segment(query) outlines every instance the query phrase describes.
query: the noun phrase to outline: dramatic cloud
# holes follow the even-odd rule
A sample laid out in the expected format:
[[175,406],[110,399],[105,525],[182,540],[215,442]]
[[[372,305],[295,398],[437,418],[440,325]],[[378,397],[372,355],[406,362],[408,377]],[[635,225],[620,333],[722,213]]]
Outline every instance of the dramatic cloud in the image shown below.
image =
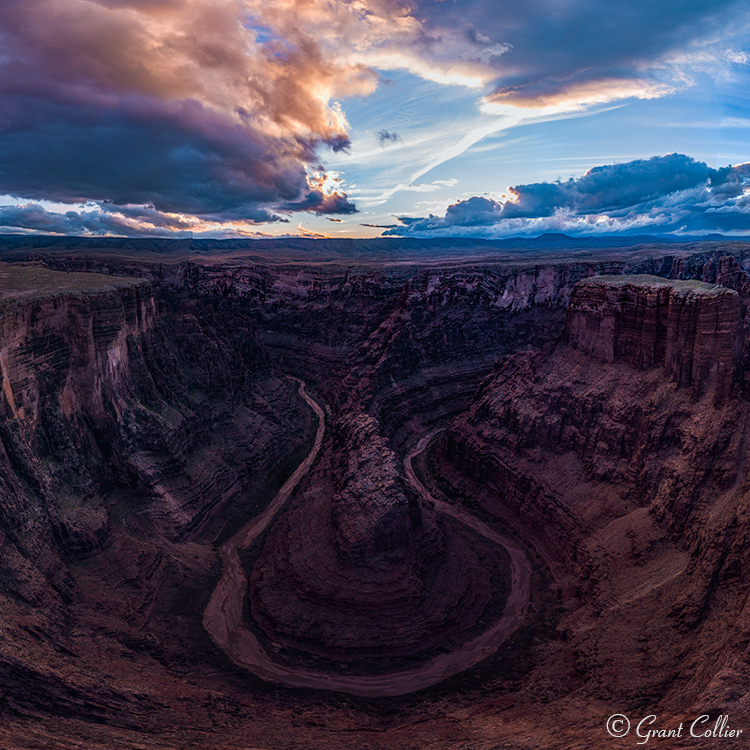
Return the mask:
[[388,230],[385,234],[411,236],[462,236],[495,237],[536,234],[546,231],[582,233],[637,232],[645,231],[664,232],[747,231],[750,226],[750,163],[716,170],[685,155],[671,154],[665,156],[593,168],[579,178],[561,182],[545,182],[511,187],[508,200],[500,201],[485,197],[475,196],[449,206],[444,217],[431,216],[427,218],[400,217],[403,226]]
[[[318,148],[324,144],[337,151],[348,146],[347,121],[333,97],[370,93],[376,84],[376,74],[355,58],[341,36],[383,26],[372,40],[387,48],[386,28],[410,39],[420,28],[402,7],[388,4],[358,16],[349,5],[329,6],[325,2],[283,3],[201,0],[5,0],[0,6],[0,94],[4,103],[0,118],[0,192],[31,200],[86,201],[154,205],[157,210],[259,222],[275,219],[277,210],[354,211],[344,195],[323,195],[309,180],[307,167],[318,164]],[[339,28],[327,34],[319,33],[326,22],[335,20]],[[299,24],[300,20],[317,12],[317,23]]]
[[193,226],[187,221],[176,219],[170,222],[162,215],[155,211],[149,216],[142,216],[132,210],[110,212],[98,209],[66,212],[62,213],[48,210],[37,204],[0,207],[0,227],[15,230],[33,230],[49,234],[94,235],[149,236],[185,236],[192,235]]
[[279,211],[350,212],[357,210],[342,191],[324,193],[309,177],[309,167],[318,168],[320,146],[346,150],[349,142],[346,118],[335,98],[370,94],[379,79],[372,66],[408,68],[445,81],[486,82],[493,74],[490,62],[506,48],[467,38],[462,33],[429,31],[413,13],[412,6],[399,0],[361,0],[357,3],[300,0],[6,0],[0,6],[0,95],[4,101],[0,121],[0,193],[32,200],[153,205],[158,211],[188,214],[213,221],[220,217],[253,223],[277,220]]
[[[632,97],[654,98],[691,83],[692,67],[698,60],[702,69],[719,67],[737,58],[737,52],[726,47],[731,40],[731,29],[742,29],[748,22],[748,4],[734,0],[665,0],[655,3],[650,0],[618,0],[606,3],[599,0],[571,0],[551,3],[547,0],[531,0],[521,3],[504,3],[501,11],[493,0],[475,0],[467,3],[437,3],[429,11],[430,25],[463,30],[467,36],[504,44],[508,48],[505,54],[491,61],[496,70],[494,89],[485,100],[491,112],[493,107],[514,107],[572,109],[588,105]],[[427,2],[420,5],[427,13]]]
[[[126,220],[133,207],[152,207],[157,225],[139,224],[146,231],[186,231],[181,223],[207,222],[246,225],[285,220],[288,213],[350,214],[356,211],[342,180],[329,180],[322,165],[327,150],[342,151],[349,147],[349,125],[339,100],[373,93],[384,70],[403,69],[430,81],[476,88],[476,100],[488,113],[532,110],[559,112],[629,97],[655,98],[690,84],[693,68],[747,63],[747,56],[732,49],[728,18],[737,29],[749,18],[742,0],[621,0],[605,4],[599,0],[531,1],[498,5],[492,0],[468,0],[459,3],[428,0],[22,0],[3,0],[0,4],[0,193],[23,201],[29,223],[29,206],[46,200],[69,204],[78,218],[90,213],[91,230],[112,224],[114,206]],[[401,139],[395,131],[383,130],[377,134],[379,145],[394,145]],[[36,213],[42,230],[45,214]]]

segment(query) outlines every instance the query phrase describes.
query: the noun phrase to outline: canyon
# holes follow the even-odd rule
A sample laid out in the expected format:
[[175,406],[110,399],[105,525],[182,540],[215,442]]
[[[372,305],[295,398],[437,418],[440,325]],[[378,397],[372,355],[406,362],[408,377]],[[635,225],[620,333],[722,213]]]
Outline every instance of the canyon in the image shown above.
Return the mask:
[[[708,714],[750,731],[749,490],[750,243],[730,241],[627,245],[555,240],[533,243],[280,241],[195,243],[0,237],[0,602],[0,745],[9,748],[210,748],[523,749],[633,746],[636,738],[614,740],[604,727],[609,716],[655,716],[664,728]],[[687,736],[672,747],[705,747]]]

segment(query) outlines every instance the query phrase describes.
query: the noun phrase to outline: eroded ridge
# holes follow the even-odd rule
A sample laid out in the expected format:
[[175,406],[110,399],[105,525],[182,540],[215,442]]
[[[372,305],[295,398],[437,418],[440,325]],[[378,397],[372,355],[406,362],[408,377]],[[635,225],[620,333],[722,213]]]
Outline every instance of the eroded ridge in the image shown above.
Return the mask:
[[[236,663],[266,680],[290,686],[331,690],[372,697],[405,694],[429,687],[478,663],[496,650],[523,621],[529,594],[530,568],[523,552],[477,519],[432,497],[413,471],[412,460],[425,449],[434,432],[424,437],[404,461],[405,480],[382,442],[367,427],[370,421],[364,414],[348,420],[345,429],[356,433],[341,493],[334,498],[333,513],[325,514],[327,494],[318,482],[306,482],[307,487],[271,531],[249,575],[242,556],[282,508],[320,450],[324,426],[323,411],[300,385],[300,394],[318,414],[319,424],[314,448],[261,517],[253,520],[222,548],[223,574],[204,615],[204,624],[216,644]],[[469,548],[470,542],[495,550],[508,581],[502,609],[490,623],[480,623],[489,598],[478,552]],[[418,667],[394,670],[398,655],[422,655]],[[246,622],[243,610],[249,593],[252,622]],[[323,456],[319,473],[328,474],[330,456]],[[329,672],[309,666],[314,662],[335,667]],[[453,645],[449,652],[434,647],[445,642]],[[333,539],[324,525],[332,517]],[[375,458],[369,464],[364,455],[375,449]],[[375,673],[381,663],[387,671]]]

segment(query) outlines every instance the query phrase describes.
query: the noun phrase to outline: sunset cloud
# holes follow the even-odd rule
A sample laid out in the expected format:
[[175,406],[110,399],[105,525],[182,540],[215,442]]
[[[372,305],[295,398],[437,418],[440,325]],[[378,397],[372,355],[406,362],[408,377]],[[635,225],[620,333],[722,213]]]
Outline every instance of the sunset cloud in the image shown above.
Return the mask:
[[170,236],[175,237],[191,235],[198,225],[180,217],[169,217],[152,210],[137,211],[126,208],[116,211],[108,211],[97,208],[89,210],[58,212],[49,210],[37,203],[0,207],[0,227],[16,230],[33,230],[49,234],[100,235],[116,235],[133,237],[144,236]]
[[[711,75],[722,66],[747,66],[747,55],[733,46],[733,29],[742,27],[748,9],[738,0],[665,0],[661,3],[633,0],[604,4],[597,0],[531,1],[498,6],[489,0],[455,3],[415,0],[4,0],[0,5],[0,194],[18,201],[17,219],[29,230],[37,219],[40,231],[69,231],[171,232],[190,231],[185,225],[225,224],[245,233],[250,225],[289,221],[289,214],[344,215],[355,213],[354,191],[366,211],[400,194],[430,190],[439,182],[420,178],[446,161],[458,157],[486,137],[537,118],[587,110],[612,101],[660,99],[695,84],[696,75]],[[409,139],[410,123],[400,118],[364,130],[374,161],[391,182],[372,187],[325,169],[328,158],[339,170],[352,143],[346,103],[387,87],[386,72],[398,71],[465,92],[461,124],[435,128],[441,139]],[[430,124],[434,97],[410,102],[409,116]],[[55,220],[45,202],[68,205]]]
[[593,105],[607,103],[626,98],[651,99],[665,96],[676,90],[674,85],[635,77],[631,78],[587,80],[580,82],[570,80],[565,82],[545,80],[537,83],[520,86],[501,87],[484,98],[483,109],[486,113],[502,112],[507,106],[533,110],[550,109],[562,111],[578,110]]
[[32,200],[47,199],[65,202],[104,201],[120,204],[151,204],[161,211],[240,217],[253,222],[273,221],[285,205],[300,202],[314,210],[352,209],[342,197],[310,195],[307,166],[318,163],[320,146],[339,150],[348,146],[347,122],[333,96],[369,93],[375,85],[376,73],[344,56],[329,56],[321,43],[300,30],[264,39],[260,31],[247,25],[253,4],[235,1],[217,3],[212,0],[163,0],[159,2],[100,0],[8,0],[0,6],[0,94],[4,100],[0,124],[0,192]]
[[605,4],[597,0],[573,0],[557,3],[541,0],[504,4],[500,13],[492,0],[473,0],[467,3],[437,3],[430,15],[430,24],[464,30],[468,34],[477,34],[477,28],[488,42],[502,42],[507,48],[506,54],[492,59],[496,72],[493,89],[484,99],[486,105],[505,105],[535,109],[554,107],[564,110],[629,98],[655,98],[691,84],[691,69],[708,68],[742,59],[742,53],[727,47],[734,29],[742,29],[747,20],[747,6],[738,0],[665,0],[655,3],[644,0],[622,0]]
[[23,199],[153,205],[158,211],[187,213],[203,218],[241,219],[257,223],[277,220],[283,212],[350,213],[357,209],[341,190],[326,192],[309,183],[308,167],[319,164],[320,148],[346,149],[349,143],[348,122],[336,98],[367,95],[377,86],[378,75],[371,65],[429,70],[445,79],[471,77],[484,81],[492,77],[491,61],[506,48],[449,31],[428,30],[412,13],[412,5],[390,0],[332,3],[321,0],[231,0],[219,3],[211,0],[8,0],[0,6],[0,93],[4,103],[0,126],[0,192]]

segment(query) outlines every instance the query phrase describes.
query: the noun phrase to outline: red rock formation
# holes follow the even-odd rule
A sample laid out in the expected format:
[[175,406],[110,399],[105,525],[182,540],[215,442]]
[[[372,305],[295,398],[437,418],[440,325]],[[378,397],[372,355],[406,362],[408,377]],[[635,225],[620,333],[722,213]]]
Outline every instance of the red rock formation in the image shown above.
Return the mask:
[[[647,272],[726,284],[738,292],[741,321],[747,331],[750,252],[727,245],[702,248],[647,248],[593,258],[543,255],[380,264],[354,257],[318,264],[306,257],[258,257],[251,248],[210,258],[117,252],[45,254],[45,262],[67,269],[104,270],[148,279],[157,302],[140,329],[124,290],[85,295],[95,314],[74,300],[32,322],[11,374],[13,398],[38,415],[39,427],[27,430],[8,403],[0,431],[0,745],[4,747],[173,748],[321,747],[332,748],[542,748],[599,747],[604,721],[614,711],[658,712],[665,720],[727,709],[740,726],[750,726],[743,697],[748,685],[748,527],[746,507],[747,372],[729,389],[734,303],[674,292],[675,317],[650,302],[621,307],[623,352],[587,333],[584,315],[579,334],[605,354],[593,355],[556,340],[576,282],[596,273]],[[271,365],[306,376],[331,405],[331,439],[286,512],[243,562],[254,581],[246,612],[273,658],[315,671],[381,672],[415,663],[468,638],[491,588],[491,550],[415,505],[398,467],[406,445],[475,397],[425,464],[436,485],[498,527],[509,526],[536,551],[531,619],[501,654],[427,695],[374,703],[267,688],[226,661],[200,629],[200,616],[220,572],[213,541],[252,516],[294,467],[295,452],[310,435],[293,386],[273,374]],[[116,346],[125,367],[108,370],[110,343]],[[73,326],[51,325],[70,305]],[[76,366],[65,364],[71,351],[86,352]]]
[[355,411],[341,419],[317,470],[306,483],[307,487],[270,532],[259,556],[252,564],[250,595],[252,617],[270,653],[292,664],[312,664],[337,672],[387,672],[461,645],[495,617],[499,617],[507,590],[505,582],[507,555],[468,530],[422,506],[404,479],[400,466],[371,416]]
[[668,280],[649,276],[599,276],[581,282],[573,289],[566,318],[565,337],[571,346],[608,362],[623,361],[642,369],[663,367],[668,377],[681,386],[689,386],[696,398],[710,390],[718,400],[729,394],[738,374],[742,335],[739,294],[721,286],[689,281]]
[[[238,329],[222,340],[211,331],[208,310],[199,322],[189,311],[158,317],[152,290],[147,282],[86,275],[89,288],[77,289],[80,279],[35,268],[33,282],[40,285],[46,276],[60,279],[61,291],[33,295],[12,289],[6,291],[0,314],[0,357],[2,429],[7,460],[17,470],[7,472],[11,482],[19,475],[62,513],[58,498],[71,497],[71,508],[53,523],[60,540],[71,552],[95,549],[82,539],[105,537],[107,513],[100,498],[118,486],[139,486],[143,508],[167,536],[192,533],[209,519],[205,517],[239,493],[248,480],[246,471],[231,465],[243,453],[212,443],[219,435],[200,435],[208,427],[237,420],[234,430],[263,430],[264,415],[237,410],[253,381],[248,365],[268,377],[270,370],[246,330]],[[269,446],[248,447],[244,460],[252,465]],[[214,413],[201,413],[208,399],[217,399]],[[79,507],[81,494],[93,503],[85,512]],[[224,367],[214,370],[210,358],[224,360]],[[228,465],[221,454],[233,453]],[[82,530],[86,523],[94,524],[90,532]],[[16,487],[14,497],[27,495]],[[227,342],[235,334],[238,342]]]
[[[222,313],[222,306],[185,303],[173,311],[158,310],[149,282],[84,274],[67,274],[36,267],[0,266],[0,595],[3,637],[0,646],[0,693],[8,688],[17,712],[64,711],[82,717],[105,716],[128,705],[133,695],[133,666],[140,674],[160,669],[148,652],[175,649],[175,628],[182,627],[184,608],[195,620],[201,594],[190,593],[200,579],[194,570],[200,563],[204,576],[215,560],[209,543],[272,496],[279,480],[273,476],[306,440],[305,413],[295,398],[294,384],[275,378],[247,320]],[[109,662],[99,648],[126,655]],[[203,546],[186,541],[210,533]]]
[[[528,679],[557,682],[552,692],[560,699],[574,687],[594,700],[603,698],[627,713],[647,694],[651,713],[673,709],[692,713],[709,704],[742,714],[738,696],[750,687],[744,647],[750,529],[743,508],[750,488],[745,472],[749,413],[747,401],[732,386],[738,367],[739,298],[735,292],[691,282],[680,283],[639,277],[605,277],[581,282],[573,289],[564,336],[537,352],[514,355],[484,385],[469,409],[452,423],[441,446],[438,463],[444,481],[517,530],[544,557],[563,593],[565,612],[557,629],[565,638],[547,645],[544,658]],[[718,683],[736,679],[736,697],[718,696]],[[717,648],[732,656],[718,658]]]

